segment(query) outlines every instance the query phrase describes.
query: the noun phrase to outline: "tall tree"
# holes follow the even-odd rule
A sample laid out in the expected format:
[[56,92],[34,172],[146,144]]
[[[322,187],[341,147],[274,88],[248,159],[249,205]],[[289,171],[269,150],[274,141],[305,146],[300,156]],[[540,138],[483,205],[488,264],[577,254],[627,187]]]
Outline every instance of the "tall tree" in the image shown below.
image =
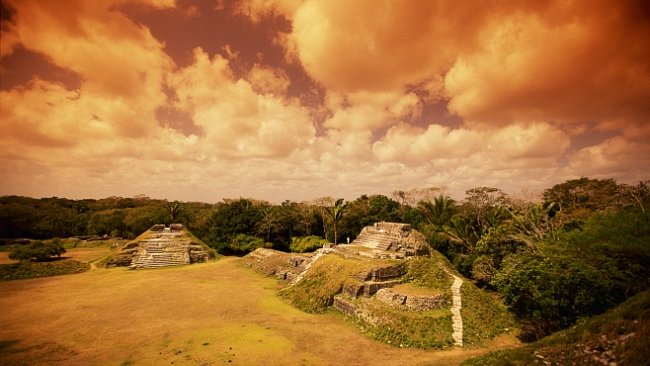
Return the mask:
[[418,203],[418,207],[426,218],[429,223],[439,227],[441,227],[449,222],[454,214],[455,213],[456,203],[450,196],[440,195],[432,201],[421,201]]
[[323,234],[326,240],[328,235],[327,224],[327,218],[328,216],[327,207],[332,206],[335,202],[332,197],[327,196],[323,197],[314,200],[313,204],[317,209],[321,219],[322,223],[323,230]]
[[592,179],[584,177],[578,179],[569,180],[544,191],[543,196],[545,203],[556,203],[560,211],[565,214],[578,217],[585,218],[595,211],[600,211],[620,207],[621,188],[614,179]]
[[170,221],[170,223],[174,223],[183,209],[183,208],[182,204],[178,201],[175,201],[171,202],[165,202],[164,206],[167,211],[169,215]]
[[464,215],[475,219],[479,227],[480,232],[484,232],[492,226],[496,225],[507,217],[504,210],[510,206],[510,199],[508,195],[500,189],[491,187],[477,187],[466,191],[466,197],[463,203]]
[[332,222],[333,227],[334,239],[334,244],[338,244],[338,234],[337,229],[338,223],[341,218],[346,207],[346,205],[343,198],[338,198],[332,207],[326,207],[326,210],[328,213]]

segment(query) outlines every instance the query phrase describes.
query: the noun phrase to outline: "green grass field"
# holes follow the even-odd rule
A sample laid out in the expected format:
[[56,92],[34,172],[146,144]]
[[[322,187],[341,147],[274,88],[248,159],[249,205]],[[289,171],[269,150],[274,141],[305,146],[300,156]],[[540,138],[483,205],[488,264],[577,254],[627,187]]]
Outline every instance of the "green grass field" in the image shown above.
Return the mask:
[[[517,341],[511,337],[501,337],[480,348],[452,349],[444,351],[427,351],[416,349],[402,349],[379,342],[361,334],[352,322],[347,321],[338,313],[309,314],[295,308],[277,296],[278,283],[243,266],[238,258],[224,258],[219,261],[165,269],[132,271],[124,268],[96,269],[80,274],[24,280],[0,282],[0,364],[13,365],[302,365],[456,365],[468,358],[483,354],[489,350],[517,346]],[[84,253],[86,260],[99,258],[102,253]],[[72,249],[67,255],[75,256]]]

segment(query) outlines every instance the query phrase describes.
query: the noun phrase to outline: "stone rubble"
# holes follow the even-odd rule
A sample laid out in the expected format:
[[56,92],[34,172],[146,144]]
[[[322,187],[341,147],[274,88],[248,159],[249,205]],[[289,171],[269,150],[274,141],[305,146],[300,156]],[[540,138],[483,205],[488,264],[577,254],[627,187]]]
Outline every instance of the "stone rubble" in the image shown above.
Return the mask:
[[617,366],[622,365],[619,354],[620,350],[630,338],[636,336],[636,332],[632,332],[613,337],[603,334],[594,340],[587,342],[570,345],[568,348],[558,349],[547,347],[543,347],[538,349],[533,352],[535,359],[533,363],[536,365],[555,366],[565,365],[608,366]]

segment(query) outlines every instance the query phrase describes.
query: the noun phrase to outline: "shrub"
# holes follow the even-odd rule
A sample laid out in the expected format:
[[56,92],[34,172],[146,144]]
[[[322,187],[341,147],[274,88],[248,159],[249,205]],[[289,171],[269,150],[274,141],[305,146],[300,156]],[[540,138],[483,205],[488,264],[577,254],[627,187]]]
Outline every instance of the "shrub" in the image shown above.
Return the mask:
[[24,262],[0,265],[0,281],[16,280],[32,278],[55,276],[80,273],[90,270],[90,264],[68,259],[59,261],[53,262]]
[[22,261],[43,261],[48,259],[53,256],[59,257],[66,252],[66,250],[61,243],[60,240],[55,239],[48,243],[44,243],[40,241],[35,241],[25,246],[18,247],[16,250],[9,254],[9,258]]
[[250,252],[258,248],[268,248],[272,247],[272,244],[266,242],[262,239],[252,236],[244,234],[238,234],[229,242],[228,247],[232,250],[238,252]]
[[506,303],[511,309],[528,327],[529,335],[540,337],[573,324],[578,318],[600,313],[612,305],[609,292],[612,283],[597,269],[572,257],[547,257],[532,253],[514,254],[504,260],[502,270],[494,276],[493,283],[504,296]]
[[313,236],[301,237],[292,237],[290,247],[291,252],[297,252],[301,253],[313,251],[322,247],[328,241],[320,237],[312,235]]

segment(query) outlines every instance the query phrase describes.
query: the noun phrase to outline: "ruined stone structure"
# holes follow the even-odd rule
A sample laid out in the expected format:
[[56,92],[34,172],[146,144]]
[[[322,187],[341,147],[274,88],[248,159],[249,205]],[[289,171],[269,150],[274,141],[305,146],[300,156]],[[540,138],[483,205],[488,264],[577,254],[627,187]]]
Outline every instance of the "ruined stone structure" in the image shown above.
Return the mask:
[[406,293],[398,289],[386,288],[378,291],[376,295],[377,300],[381,301],[391,306],[414,311],[425,311],[435,309],[440,309],[449,307],[449,302],[447,296],[444,294],[428,295],[417,295]]
[[[374,257],[402,259],[409,256],[430,254],[430,250],[424,236],[420,233],[412,229],[410,225],[401,223],[379,222],[364,228],[352,243],[351,247],[358,246],[364,248],[359,254]],[[343,250],[346,245],[341,245]]]
[[154,268],[179,265],[183,265],[200,262],[206,262],[209,258],[210,253],[208,248],[203,244],[196,241],[187,233],[182,224],[173,224],[169,227],[159,224],[153,226],[135,240],[126,244],[122,249],[107,262],[107,267],[122,266],[129,266],[133,269],[140,268]]
[[309,276],[311,266],[326,254],[371,261],[378,259],[393,259],[394,261],[376,261],[377,266],[371,266],[369,270],[352,275],[333,298],[332,306],[345,315],[358,318],[372,325],[379,326],[383,323],[382,315],[372,311],[374,307],[367,305],[375,302],[380,302],[401,311],[424,312],[435,309],[451,309],[454,345],[462,347],[463,331],[461,312],[460,288],[462,280],[445,269],[454,280],[450,291],[433,291],[429,293],[420,289],[415,289],[409,284],[403,284],[405,271],[404,260],[415,255],[429,255],[431,251],[423,235],[412,228],[408,224],[381,222],[364,228],[352,244],[329,245],[309,254],[284,253],[270,249],[259,248],[243,258],[244,264],[280,279],[290,282],[290,287],[298,284],[305,276]]
[[314,262],[313,255],[307,254],[306,255],[291,253],[286,253],[270,249],[262,248],[258,248],[243,258],[243,263],[270,276],[274,276],[279,279],[291,282],[296,281],[299,276],[307,270],[309,265]]

